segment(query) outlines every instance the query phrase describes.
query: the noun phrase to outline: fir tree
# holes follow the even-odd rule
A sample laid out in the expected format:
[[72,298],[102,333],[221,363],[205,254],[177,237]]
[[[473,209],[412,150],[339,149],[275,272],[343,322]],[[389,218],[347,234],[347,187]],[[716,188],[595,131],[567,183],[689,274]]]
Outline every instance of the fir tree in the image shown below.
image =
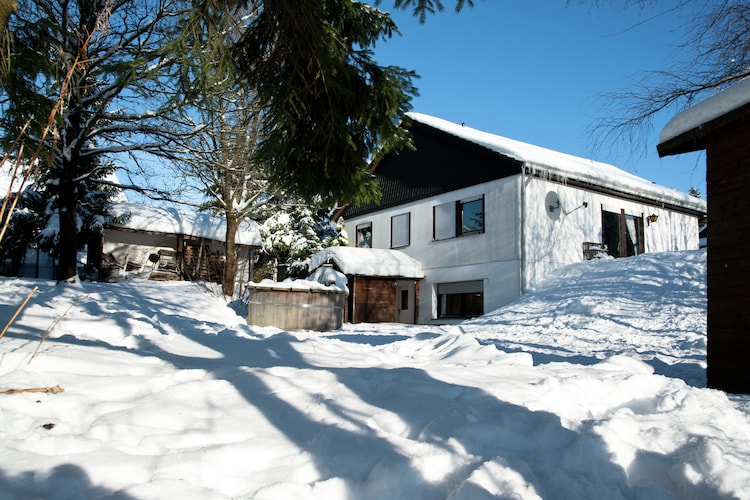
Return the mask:
[[62,281],[78,273],[77,254],[86,242],[86,230],[96,231],[89,223],[106,215],[108,176],[113,170],[112,157],[123,152],[144,151],[166,155],[175,139],[184,133],[175,121],[164,122],[162,108],[145,108],[162,94],[170,61],[164,58],[161,49],[166,39],[174,38],[174,14],[182,4],[180,0],[128,0],[117,2],[102,0],[24,0],[10,20],[10,29],[13,34],[10,71],[3,83],[0,106],[3,113],[0,121],[6,147],[16,141],[27,123],[27,133],[22,135],[23,151],[38,160],[38,181],[56,214],[57,235],[53,238],[59,259],[57,278]]
[[279,278],[277,272],[279,268],[284,269],[289,276],[296,277],[301,277],[306,275],[308,271],[307,259],[313,254],[319,251],[332,246],[348,246],[348,236],[345,230],[343,221],[332,221],[323,211],[317,212],[307,206],[295,205],[279,209],[264,222],[260,227],[263,246],[263,256],[270,269],[266,274],[274,280]]
[[410,98],[417,93],[412,84],[415,74],[402,68],[377,65],[371,50],[377,41],[392,36],[396,31],[396,26],[388,15],[360,2],[349,0],[263,0],[237,47],[236,56],[242,73],[256,93],[263,110],[262,139],[255,156],[268,170],[272,183],[309,201],[319,196],[327,202],[361,202],[378,197],[378,185],[368,171],[370,157],[378,147],[388,151],[409,145],[409,138],[402,122],[404,115],[410,108]]

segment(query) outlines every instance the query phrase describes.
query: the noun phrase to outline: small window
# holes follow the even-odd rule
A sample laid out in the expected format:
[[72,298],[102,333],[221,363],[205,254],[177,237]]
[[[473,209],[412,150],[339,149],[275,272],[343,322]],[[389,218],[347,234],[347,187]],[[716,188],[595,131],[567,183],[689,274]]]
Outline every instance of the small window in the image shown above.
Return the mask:
[[449,239],[455,237],[476,234],[480,234],[484,232],[484,200],[482,196],[468,199],[436,205],[433,210],[434,219],[433,230],[433,240],[439,240]]
[[437,285],[438,303],[438,318],[467,318],[479,316],[483,314],[483,280],[476,280],[474,281],[443,283]]
[[372,248],[372,223],[365,223],[356,226],[356,246],[362,248]]
[[398,248],[408,246],[410,243],[410,213],[400,214],[391,218],[391,248]]

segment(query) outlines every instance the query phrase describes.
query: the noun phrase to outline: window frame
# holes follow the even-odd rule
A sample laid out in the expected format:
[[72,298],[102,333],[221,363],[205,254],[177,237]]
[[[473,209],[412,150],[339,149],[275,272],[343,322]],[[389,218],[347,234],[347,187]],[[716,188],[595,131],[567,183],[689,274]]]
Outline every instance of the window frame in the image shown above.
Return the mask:
[[[460,225],[456,226],[460,229],[460,236],[464,236],[476,234],[483,234],[485,230],[485,225],[484,221],[485,217],[485,211],[484,196],[483,195],[465,199],[459,201],[460,210],[457,215],[457,225],[460,220]],[[468,231],[464,231],[465,221],[464,223],[465,217],[465,206],[479,201],[481,208],[481,228]]]
[[[411,212],[405,212],[391,217],[391,235],[390,248],[394,249],[406,247],[410,245],[411,231]],[[399,227],[399,233],[403,233],[403,240],[396,240],[395,236],[397,233],[395,225],[405,219],[405,228]]]
[[[435,287],[437,298],[437,319],[463,319],[481,316],[484,312],[484,280],[468,280],[470,281],[437,283]],[[457,308],[457,312],[453,312]]]
[[[606,246],[608,255],[618,258],[633,256],[645,253],[645,242],[644,219],[643,214],[637,216],[627,212],[623,209],[615,211],[602,206],[601,210],[602,232],[602,245]],[[617,244],[617,248],[610,248],[609,244],[616,240]],[[629,231],[628,224],[628,220],[633,222],[632,231]],[[629,236],[635,236],[634,242]]]
[[[355,246],[358,248],[372,248],[372,241],[373,235],[372,226],[372,222],[364,222],[366,223],[357,224],[355,228]],[[363,233],[369,228],[369,246],[365,246],[361,245]]]
[[[433,205],[433,241],[441,241],[455,238],[485,233],[485,218],[486,210],[484,198],[484,194],[481,195],[475,196],[444,203]],[[466,212],[465,207],[476,202],[480,203],[480,207],[481,222],[476,229],[465,230],[464,218]]]

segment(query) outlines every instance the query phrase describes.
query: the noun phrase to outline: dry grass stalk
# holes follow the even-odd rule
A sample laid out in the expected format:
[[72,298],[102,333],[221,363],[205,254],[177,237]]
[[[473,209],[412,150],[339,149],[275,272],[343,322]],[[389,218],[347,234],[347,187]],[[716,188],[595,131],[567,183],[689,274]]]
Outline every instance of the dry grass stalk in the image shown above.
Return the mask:
[[25,299],[22,303],[17,309],[13,316],[10,319],[0,334],[0,339],[1,339],[20,313],[25,307],[29,301],[38,289],[38,287],[34,287],[29,293]]
[[40,393],[57,394],[65,391],[64,389],[58,385],[50,387],[31,388],[19,389],[12,389],[0,391],[0,395],[6,395],[24,393]]

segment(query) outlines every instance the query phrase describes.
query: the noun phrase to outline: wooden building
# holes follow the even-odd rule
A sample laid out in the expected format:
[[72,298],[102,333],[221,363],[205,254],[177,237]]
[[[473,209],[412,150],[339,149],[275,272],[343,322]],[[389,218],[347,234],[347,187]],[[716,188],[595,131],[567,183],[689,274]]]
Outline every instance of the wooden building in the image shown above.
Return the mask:
[[[226,223],[223,217],[218,217],[205,213],[177,210],[169,207],[149,206],[132,203],[119,203],[113,206],[113,212],[120,222],[108,225],[105,229],[100,242],[89,245],[89,255],[101,255],[103,263],[108,263],[110,271],[134,273],[151,279],[170,280],[196,280],[218,282],[222,280],[225,258]],[[236,246],[238,258],[238,280],[243,282],[250,281],[253,251],[261,247],[260,233],[255,221],[245,221],[236,234]]]
[[419,315],[418,306],[419,302],[420,282],[424,276],[420,264],[405,254],[396,250],[347,247],[331,247],[313,255],[310,259],[310,270],[314,272],[323,266],[330,265],[337,271],[345,275],[349,292],[345,313],[345,321],[352,323],[373,322],[394,322],[414,324],[418,322]]
[[750,251],[745,237],[750,231],[750,79],[745,79],[684,111],[671,120],[662,131],[657,149],[661,157],[700,150],[706,150],[707,172],[708,226],[710,230],[710,241],[707,246],[708,317],[707,348],[707,378],[709,387],[737,393],[750,393],[750,370],[746,367],[750,356]]

